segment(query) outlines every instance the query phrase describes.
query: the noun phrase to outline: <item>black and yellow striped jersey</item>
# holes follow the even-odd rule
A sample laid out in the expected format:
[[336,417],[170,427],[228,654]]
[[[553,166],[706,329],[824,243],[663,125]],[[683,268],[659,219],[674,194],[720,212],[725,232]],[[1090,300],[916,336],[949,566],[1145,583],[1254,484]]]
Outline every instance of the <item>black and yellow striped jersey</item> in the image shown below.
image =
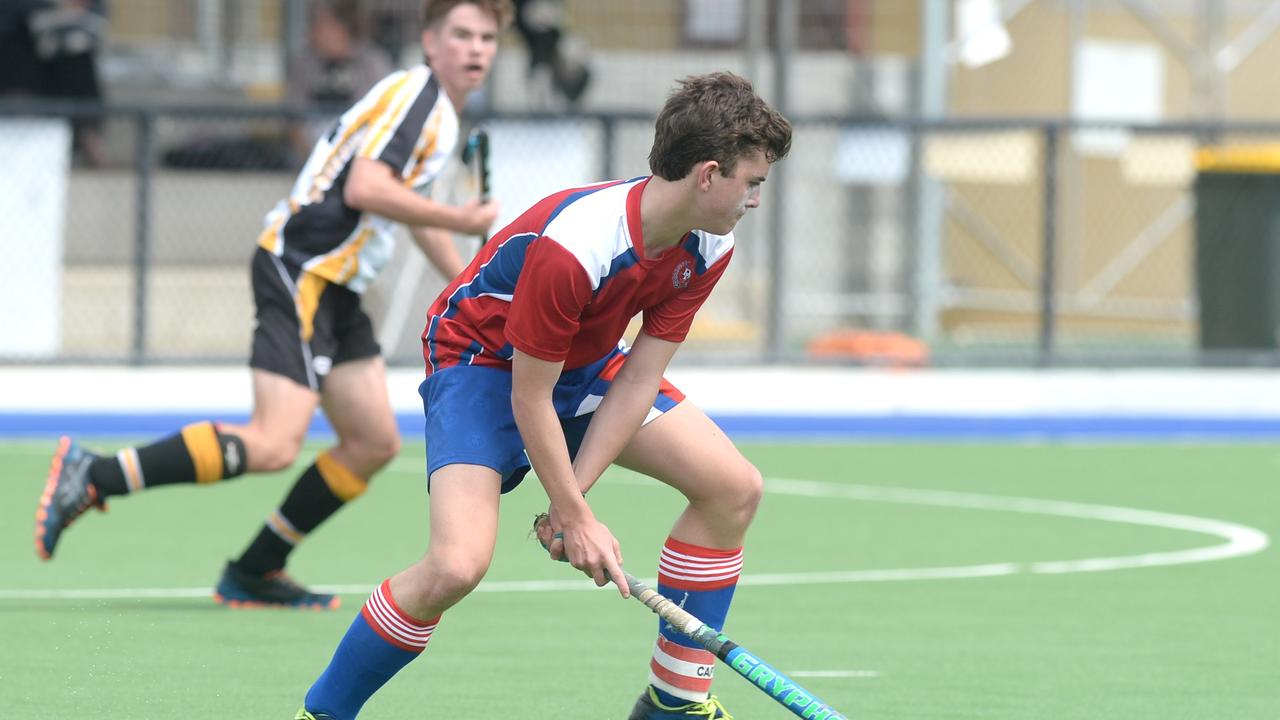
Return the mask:
[[387,163],[406,185],[425,195],[458,143],[458,118],[456,109],[427,66],[423,65],[389,74],[341,116],[317,142],[289,196],[267,214],[259,245],[291,265],[361,293],[392,257],[394,221],[348,206],[343,196],[352,161],[359,156]]

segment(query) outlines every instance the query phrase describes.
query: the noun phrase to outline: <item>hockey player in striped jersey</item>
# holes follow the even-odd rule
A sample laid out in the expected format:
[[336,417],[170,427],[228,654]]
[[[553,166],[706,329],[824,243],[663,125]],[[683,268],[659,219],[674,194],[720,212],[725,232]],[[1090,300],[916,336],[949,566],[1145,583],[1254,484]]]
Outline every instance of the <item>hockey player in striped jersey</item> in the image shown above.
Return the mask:
[[[707,416],[662,377],[734,251],[733,228],[755,206],[772,164],[790,149],[791,125],[757,96],[748,81],[726,72],[685,79],[658,116],[650,159],[651,176],[566,190],[545,198],[495,235],[430,308],[422,340],[427,377],[420,386],[426,419],[430,539],[423,559],[378,586],[343,637],[328,666],[309,690],[297,720],[351,720],[374,692],[425,649],[443,613],[475,589],[489,567],[497,537],[499,499],[533,468],[550,501],[551,556],[566,559],[602,586],[612,580],[626,597],[619,543],[586,501],[586,492],[613,462],[647,474],[682,492],[689,504],[675,521],[658,560],[658,588],[712,627],[722,628],[743,563],[743,541],[762,494],[762,476]],[[715,658],[679,633],[661,625],[648,663],[648,685],[630,713],[631,720],[730,717],[709,690]],[[619,344],[631,318],[642,317],[639,333],[629,351]]]
[[371,477],[397,454],[401,442],[387,393],[386,369],[360,296],[391,258],[394,224],[404,224],[437,270],[450,279],[464,268],[449,231],[483,235],[498,216],[497,204],[476,199],[457,207],[435,202],[424,194],[456,148],[459,135],[458,112],[471,92],[484,85],[495,56],[498,35],[513,17],[511,0],[423,0],[425,63],[389,75],[339,118],[317,143],[288,196],[268,214],[252,263],[252,282],[257,312],[251,356],[254,409],[247,426],[199,421],[156,443],[100,457],[63,437],[37,510],[35,537],[37,554],[49,560],[66,527],[89,507],[103,508],[106,498],[179,483],[214,483],[246,473],[279,471],[294,463],[317,408],[323,408],[338,439],[305,470],[238,559],[228,562],[214,593],[219,602],[232,606],[337,607],[337,597],[307,590],[283,573],[290,550],[338,509],[364,492]]

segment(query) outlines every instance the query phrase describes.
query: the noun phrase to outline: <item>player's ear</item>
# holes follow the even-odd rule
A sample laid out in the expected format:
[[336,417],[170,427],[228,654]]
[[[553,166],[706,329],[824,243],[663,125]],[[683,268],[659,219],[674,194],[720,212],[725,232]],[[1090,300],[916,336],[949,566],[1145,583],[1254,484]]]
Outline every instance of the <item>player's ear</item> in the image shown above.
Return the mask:
[[422,49],[428,65],[430,67],[432,56],[434,53],[436,36],[431,27],[423,29],[420,39]]
[[719,171],[719,161],[711,160],[698,163],[694,167],[695,176],[698,186],[702,189],[707,191],[710,187],[712,176]]

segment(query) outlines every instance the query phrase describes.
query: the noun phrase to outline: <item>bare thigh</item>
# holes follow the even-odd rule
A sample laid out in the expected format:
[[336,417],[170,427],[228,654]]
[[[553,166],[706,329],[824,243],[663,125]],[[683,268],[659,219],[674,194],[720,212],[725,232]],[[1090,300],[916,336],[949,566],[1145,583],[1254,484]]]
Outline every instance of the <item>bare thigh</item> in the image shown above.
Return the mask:
[[723,432],[694,404],[686,400],[640,429],[618,458],[618,464],[657,479],[681,492],[689,500],[689,506],[676,522],[672,535],[683,541],[707,547],[728,548],[740,546],[760,500],[763,484],[760,474]]
[[337,460],[360,477],[368,479],[399,453],[400,439],[387,391],[385,361],[380,357],[372,357],[337,364],[324,381],[322,403],[325,413],[340,440],[332,453]]
[[252,372],[254,407],[249,424],[240,426],[223,425],[222,430],[236,434],[244,442],[247,459],[247,469],[251,472],[263,472],[283,469],[292,463],[301,447],[320,399],[319,394],[282,375],[255,368]]
[[451,464],[438,469],[431,477],[429,545],[423,558],[391,579],[393,596],[410,615],[422,619],[429,619],[443,612],[466,596],[480,581],[488,568],[496,545],[501,478],[493,469],[477,465]]

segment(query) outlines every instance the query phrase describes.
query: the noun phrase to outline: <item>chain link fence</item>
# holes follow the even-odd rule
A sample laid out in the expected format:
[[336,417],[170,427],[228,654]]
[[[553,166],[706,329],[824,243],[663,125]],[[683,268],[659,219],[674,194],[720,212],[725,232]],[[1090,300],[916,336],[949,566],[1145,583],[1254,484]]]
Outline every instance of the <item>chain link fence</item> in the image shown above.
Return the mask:
[[[1210,132],[1226,145],[1280,138],[1280,126],[1151,127],[999,121],[916,122],[795,117],[794,151],[771,179],[763,207],[740,224],[735,265],[699,319],[684,356],[722,360],[806,359],[815,340],[847,330],[895,332],[925,340],[937,363],[1194,362],[1198,358],[1197,249],[1213,252],[1212,227],[1196,232],[1196,151]],[[5,361],[232,362],[246,357],[253,315],[247,265],[265,214],[292,184],[294,170],[284,150],[288,125],[300,119],[276,110],[117,108],[105,110],[107,122],[132,126],[134,161],[116,168],[67,168],[69,128],[57,111],[36,115],[27,109],[0,120],[7,155],[4,194],[19,204],[7,214],[15,273],[8,285]],[[651,130],[647,116],[582,114],[547,116],[496,115],[484,119],[492,134],[494,194],[503,202],[503,222],[543,195],[565,186],[642,174]],[[368,294],[367,305],[392,362],[416,363],[423,311],[446,281],[435,276],[406,239],[393,263]],[[454,202],[475,191],[464,165],[453,163],[454,173],[436,185],[437,198]],[[1097,142],[1108,133],[1125,135],[1123,151],[1106,161],[1079,155],[1079,144]],[[19,342],[16,328],[39,326],[42,341]],[[463,252],[474,252],[476,239],[457,238]],[[1265,217],[1257,225],[1260,244],[1266,241]],[[936,213],[924,212],[923,202],[937,203]]]
[[[1199,213],[1197,153],[1209,147],[1264,144],[1280,138],[1280,124],[1150,118],[1124,123],[1089,118],[1089,72],[1144,73],[1143,95],[1164,92],[1164,117],[1201,117],[1197,97],[1210,97],[1216,114],[1250,114],[1257,94],[1215,92],[1206,63],[1254,88],[1278,46],[1266,41],[1280,14],[1234,0],[1202,18],[1196,3],[1169,4],[1163,16],[1144,3],[1023,0],[989,3],[1012,39],[1012,58],[985,65],[969,64],[963,27],[940,47],[946,112],[930,115],[922,92],[929,85],[925,23],[948,3],[762,0],[565,0],[531,3],[533,23],[505,35],[489,86],[468,105],[492,131],[494,194],[507,221],[530,203],[563,186],[645,174],[653,115],[678,77],[720,69],[746,74],[796,125],[792,156],[773,170],[762,206],[740,224],[734,265],[700,316],[681,361],[827,361],[986,365],[1275,362],[1275,336],[1208,342],[1199,303],[1223,284],[1206,266],[1232,268],[1269,243],[1264,203]],[[102,60],[108,87],[105,103],[0,100],[0,177],[13,279],[0,289],[9,312],[0,326],[0,362],[242,362],[247,355],[253,315],[247,264],[265,212],[287,192],[301,159],[290,133],[333,112],[283,103],[287,58],[305,45],[312,3],[295,0],[142,0],[111,4],[111,50]],[[365,301],[392,363],[417,364],[422,313],[444,284],[406,241]],[[366,0],[368,39],[401,66],[419,61],[417,0]],[[72,159],[70,121],[99,126],[106,162],[91,167]],[[460,163],[433,190],[441,200],[457,201],[475,191]],[[1269,312],[1269,275],[1236,316]],[[1207,322],[1232,325],[1230,312],[1217,310]],[[458,238],[463,253],[475,251],[475,239]],[[1106,41],[1082,41],[1090,30],[1107,35]],[[1242,217],[1255,233],[1225,222]],[[1266,255],[1251,266],[1270,274]]]

